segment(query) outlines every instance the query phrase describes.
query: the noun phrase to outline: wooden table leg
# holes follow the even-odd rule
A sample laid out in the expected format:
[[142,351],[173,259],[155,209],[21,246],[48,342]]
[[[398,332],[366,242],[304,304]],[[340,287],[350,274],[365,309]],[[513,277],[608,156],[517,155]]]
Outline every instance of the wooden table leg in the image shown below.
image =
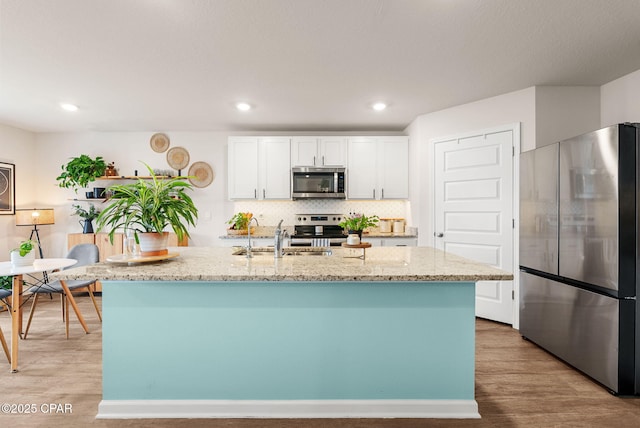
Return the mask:
[[[61,285],[66,295],[66,297],[71,304],[77,317],[81,324],[85,332],[85,333],[89,333],[89,329],[77,305],[73,296],[67,286],[66,281],[60,280]],[[68,313],[67,316],[68,318]]]
[[11,310],[12,320],[11,343],[11,372],[16,373],[18,370],[18,344],[20,332],[21,307],[20,303],[22,291],[22,275],[14,275],[12,283]]

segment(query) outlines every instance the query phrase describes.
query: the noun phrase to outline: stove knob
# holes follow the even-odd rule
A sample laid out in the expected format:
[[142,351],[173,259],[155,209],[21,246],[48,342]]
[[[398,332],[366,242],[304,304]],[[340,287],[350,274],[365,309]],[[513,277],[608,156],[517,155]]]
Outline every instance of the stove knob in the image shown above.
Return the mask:
[[301,217],[298,217],[298,221],[301,221]]

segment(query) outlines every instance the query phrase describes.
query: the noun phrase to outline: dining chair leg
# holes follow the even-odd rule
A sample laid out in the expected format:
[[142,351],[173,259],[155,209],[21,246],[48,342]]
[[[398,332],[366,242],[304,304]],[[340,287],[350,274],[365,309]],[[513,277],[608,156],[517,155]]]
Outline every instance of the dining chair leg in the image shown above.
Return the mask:
[[65,303],[64,302],[65,310],[65,321],[66,337],[68,340],[69,336],[69,301],[68,297],[63,294],[62,293],[62,297]]
[[[88,335],[89,329],[75,300],[64,280],[60,280],[61,285],[64,292],[65,298],[72,307],[76,315],[84,330]],[[68,312],[68,305],[67,307],[67,314]]]
[[95,308],[100,321],[102,322],[102,319],[101,312],[98,306],[97,302],[93,293],[91,290],[91,286],[88,286],[87,289],[91,299]]
[[2,347],[9,363],[11,362],[11,358],[8,346],[1,328],[0,329],[0,341],[2,345]]
[[30,310],[29,316],[26,328],[23,334],[23,339],[26,339],[29,331],[33,316],[34,313],[36,308],[39,295],[38,293],[34,293],[33,298],[32,304]]
[[65,302],[64,295],[65,294],[61,293],[61,301],[60,299],[61,309],[62,321],[64,322],[66,318],[65,317]]

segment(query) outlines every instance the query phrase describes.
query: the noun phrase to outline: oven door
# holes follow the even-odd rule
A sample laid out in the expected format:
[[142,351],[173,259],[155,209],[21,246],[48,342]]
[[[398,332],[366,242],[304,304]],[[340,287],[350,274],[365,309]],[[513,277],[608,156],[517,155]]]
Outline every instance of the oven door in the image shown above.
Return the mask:
[[299,168],[292,168],[292,199],[345,199],[344,181],[345,168],[325,168],[301,167]]
[[341,246],[342,242],[346,242],[346,237],[336,238],[324,238],[320,237],[314,238],[298,238],[292,237],[290,241],[290,246],[293,247],[322,247],[327,246],[325,242],[328,242],[329,246]]

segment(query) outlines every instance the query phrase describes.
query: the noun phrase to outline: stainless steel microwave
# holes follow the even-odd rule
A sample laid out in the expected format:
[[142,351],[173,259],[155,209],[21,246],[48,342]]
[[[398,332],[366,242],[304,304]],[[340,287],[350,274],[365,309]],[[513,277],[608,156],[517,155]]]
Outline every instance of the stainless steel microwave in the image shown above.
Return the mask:
[[299,199],[346,199],[345,184],[345,168],[313,167],[297,167],[292,169],[292,197],[294,200]]

